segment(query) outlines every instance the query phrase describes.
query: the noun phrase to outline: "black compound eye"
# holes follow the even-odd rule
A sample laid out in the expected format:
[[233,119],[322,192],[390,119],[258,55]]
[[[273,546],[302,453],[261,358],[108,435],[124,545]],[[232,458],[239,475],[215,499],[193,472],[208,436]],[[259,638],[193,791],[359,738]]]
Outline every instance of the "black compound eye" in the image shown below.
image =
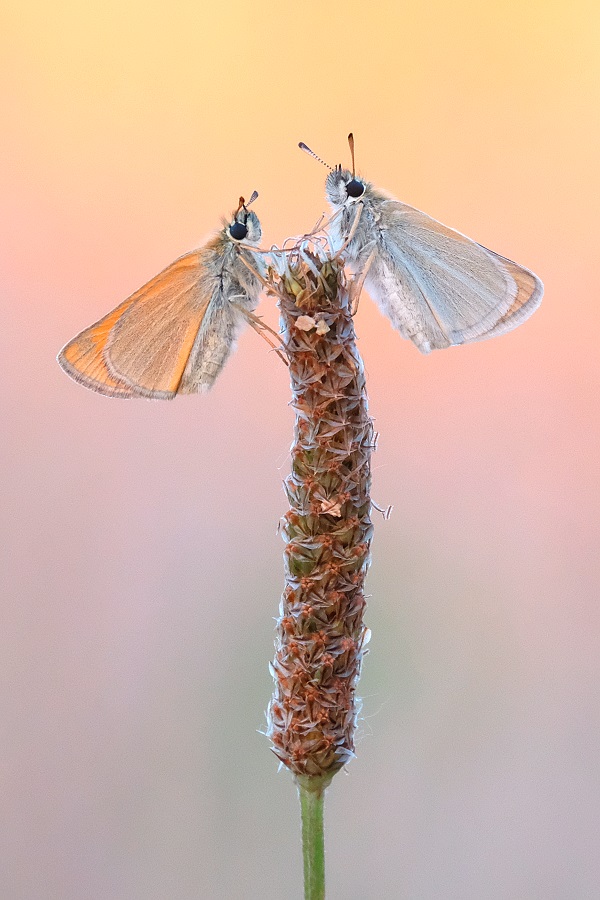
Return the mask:
[[230,234],[233,239],[239,241],[243,240],[247,236],[248,230],[246,225],[236,220],[229,228]]
[[355,199],[361,197],[364,192],[365,188],[364,184],[353,178],[346,186],[347,195]]

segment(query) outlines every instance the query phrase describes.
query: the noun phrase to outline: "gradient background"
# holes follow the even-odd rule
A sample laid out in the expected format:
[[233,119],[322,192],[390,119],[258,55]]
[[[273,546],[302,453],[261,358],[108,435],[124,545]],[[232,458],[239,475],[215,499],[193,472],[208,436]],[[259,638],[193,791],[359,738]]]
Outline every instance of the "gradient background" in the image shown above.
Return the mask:
[[[242,194],[258,189],[266,244],[308,229],[324,208],[324,171],[295,147],[301,138],[332,163],[348,160],[346,133],[355,131],[359,170],[392,193],[539,273],[547,286],[543,307],[524,327],[506,337],[424,357],[395,333],[366,296],[356,319],[380,445],[374,461],[374,499],[395,508],[389,523],[377,517],[367,622],[374,633],[360,688],[365,701],[357,758],[328,791],[327,816],[328,898],[405,897],[411,900],[577,900],[600,897],[599,814],[598,397],[600,118],[598,2],[406,3],[311,2],[145,3],[11,3],[1,11],[1,221],[2,575],[0,658],[2,685],[1,896],[15,900],[189,900],[199,898],[299,898],[302,891],[297,801],[289,774],[280,773],[260,730],[271,691],[268,664],[283,577],[278,522],[292,426],[286,370],[251,331],[210,394],[163,403],[108,400],[75,386],[54,363],[59,347],[179,255],[203,241]],[[277,324],[271,300],[258,311]]]

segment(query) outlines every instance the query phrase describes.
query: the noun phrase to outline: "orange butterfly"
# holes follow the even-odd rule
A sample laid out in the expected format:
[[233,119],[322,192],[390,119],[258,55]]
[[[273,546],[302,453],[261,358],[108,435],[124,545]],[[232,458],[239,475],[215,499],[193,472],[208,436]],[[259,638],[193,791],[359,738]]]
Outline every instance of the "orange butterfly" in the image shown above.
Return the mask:
[[173,399],[177,394],[194,393],[210,388],[233,350],[239,332],[258,303],[264,266],[262,259],[245,246],[257,246],[261,236],[260,223],[256,214],[246,208],[258,196],[255,191],[247,205],[242,197],[231,222],[204,246],[179,258],[108,314],[67,343],[58,356],[58,362],[67,374],[87,388],[111,397],[132,398]]

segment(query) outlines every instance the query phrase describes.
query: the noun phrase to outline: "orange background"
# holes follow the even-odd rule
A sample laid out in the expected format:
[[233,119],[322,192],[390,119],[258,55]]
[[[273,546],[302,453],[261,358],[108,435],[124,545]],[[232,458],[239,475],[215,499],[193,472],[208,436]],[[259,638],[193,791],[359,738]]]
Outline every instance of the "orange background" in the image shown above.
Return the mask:
[[[409,897],[413,900],[566,900],[598,896],[598,601],[598,232],[600,184],[599,8],[596,2],[315,3],[105,3],[8,3],[0,13],[1,193],[2,534],[3,814],[6,831],[2,895],[21,900],[144,900],[302,896],[298,816],[291,778],[280,773],[260,731],[272,687],[267,669],[283,575],[277,525],[292,427],[286,369],[251,331],[210,394],[166,403],[107,400],[71,383],[54,361],[62,344],[215,229],[240,196],[257,188],[266,244],[309,229],[323,209],[324,169],[296,149],[301,138],[332,163],[349,161],[345,134],[354,130],[361,173],[409,203],[538,272],[546,284],[542,309],[521,328],[498,339],[423,357],[364,298],[356,320],[380,442],[374,461],[374,499],[395,509],[389,523],[377,517],[367,621],[374,633],[360,688],[364,703],[357,758],[329,790],[327,807],[328,897]],[[263,299],[259,312],[276,325],[274,304]]]

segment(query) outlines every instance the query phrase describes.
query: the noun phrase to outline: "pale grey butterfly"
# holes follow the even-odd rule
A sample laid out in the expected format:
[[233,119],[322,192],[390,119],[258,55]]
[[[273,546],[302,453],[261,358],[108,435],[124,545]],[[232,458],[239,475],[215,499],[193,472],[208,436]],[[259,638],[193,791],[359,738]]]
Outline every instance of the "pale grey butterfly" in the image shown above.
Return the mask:
[[303,143],[298,145],[331,170],[326,180],[326,196],[334,211],[330,228],[333,245],[343,249],[355,272],[355,296],[363,284],[401,335],[411,340],[422,353],[488,338],[508,332],[526,320],[540,305],[544,288],[541,280],[531,271],[488,249],[412,207],[393,198],[355,174],[353,137],[351,133],[348,138],[352,156],[352,170],[330,167]]

